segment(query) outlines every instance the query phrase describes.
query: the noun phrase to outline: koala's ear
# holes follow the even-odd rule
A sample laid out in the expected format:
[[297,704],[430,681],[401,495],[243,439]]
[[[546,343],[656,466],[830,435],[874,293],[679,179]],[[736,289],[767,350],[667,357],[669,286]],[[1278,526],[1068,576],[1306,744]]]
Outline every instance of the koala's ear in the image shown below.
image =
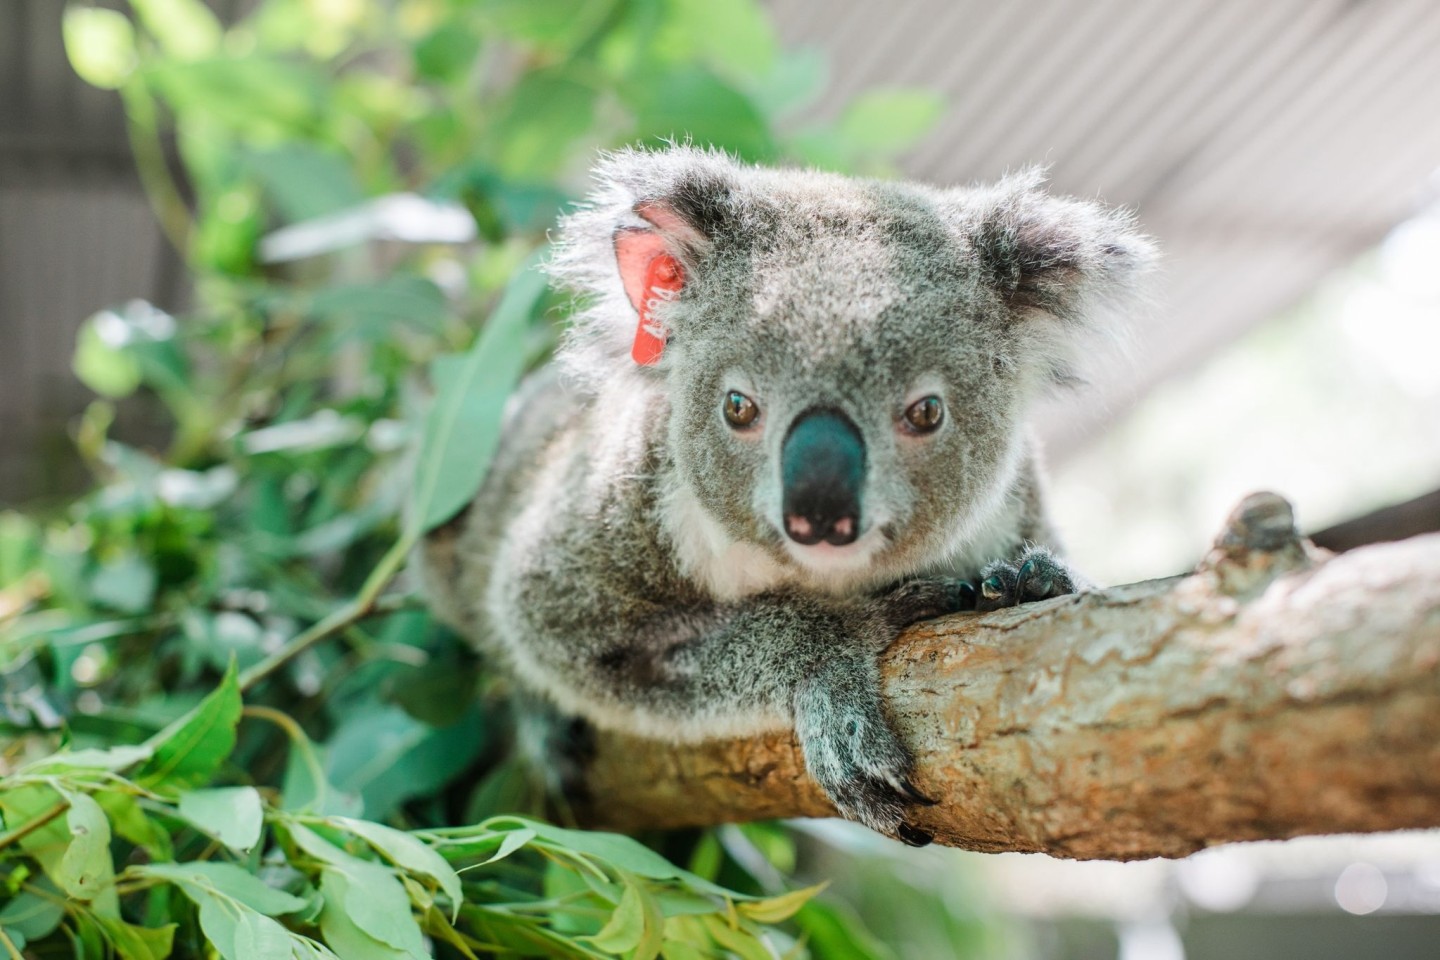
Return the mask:
[[679,274],[668,289],[678,290],[683,283],[684,268],[692,265],[710,244],[708,238],[669,204],[659,201],[641,201],[634,206],[634,212],[651,226],[645,227],[621,227],[614,232],[613,243],[618,270],[627,296],[637,313],[644,313],[655,277],[653,267],[660,256],[672,257]]
[[1052,196],[1040,189],[1042,177],[1038,170],[1007,178],[969,201],[979,201],[977,218],[973,220],[970,239],[984,278],[1017,311],[1042,311],[1070,324],[1091,325],[1100,319],[1094,315],[1122,307],[1142,293],[1142,280],[1158,259],[1154,244],[1138,231],[1130,214],[1091,202]]

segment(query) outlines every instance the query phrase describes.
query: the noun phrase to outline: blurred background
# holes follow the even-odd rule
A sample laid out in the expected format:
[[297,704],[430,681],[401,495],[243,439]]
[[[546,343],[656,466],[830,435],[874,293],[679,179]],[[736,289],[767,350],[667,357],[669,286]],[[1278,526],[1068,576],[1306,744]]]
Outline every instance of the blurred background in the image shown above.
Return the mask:
[[[755,159],[954,184],[1048,164],[1054,190],[1131,206],[1167,255],[1153,309],[1138,318],[1128,354],[1099,361],[1086,389],[1050,401],[1040,421],[1053,473],[1054,512],[1078,565],[1105,583],[1172,575],[1196,562],[1230,506],[1252,489],[1273,488],[1294,500],[1304,529],[1335,549],[1440,529],[1440,11],[1430,0],[1237,0],[834,3],[823,0],[157,0],[95,3],[0,0],[0,509],[0,628],[20,622],[22,643],[63,644],[63,670],[25,710],[104,712],[155,692],[124,676],[126,636],[206,670],[231,651],[256,658],[356,586],[395,519],[401,462],[419,403],[411,374],[435,355],[467,346],[495,293],[576,195],[597,148],[687,134]],[[1440,837],[1414,834],[1224,847],[1178,862],[1075,864],[1034,857],[903,851],[841,824],[799,826],[800,871],[836,878],[836,893],[898,957],[1156,958],[1435,957],[1440,950]],[[539,320],[526,348],[542,359],[554,326]],[[321,677],[334,663],[319,656],[296,667]],[[337,710],[329,743],[350,741]],[[450,727],[415,710],[403,723]]]

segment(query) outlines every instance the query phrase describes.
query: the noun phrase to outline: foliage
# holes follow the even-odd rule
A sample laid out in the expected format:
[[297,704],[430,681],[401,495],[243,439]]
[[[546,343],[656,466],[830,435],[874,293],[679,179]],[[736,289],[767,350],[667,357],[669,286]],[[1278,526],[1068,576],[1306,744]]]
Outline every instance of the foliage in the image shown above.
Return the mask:
[[567,830],[518,815],[536,810],[531,778],[507,759],[503,693],[459,640],[431,620],[395,578],[417,538],[470,498],[495,443],[501,403],[519,376],[549,352],[554,301],[531,266],[556,212],[575,195],[595,148],[689,136],[756,160],[792,159],[877,173],[934,118],[934,98],[901,90],[865,95],[828,123],[794,120],[824,87],[825,62],[812,52],[783,53],[755,0],[264,0],[235,24],[223,24],[198,0],[130,0],[125,12],[73,3],[65,13],[65,47],[78,74],[124,101],[136,165],[160,221],[194,278],[194,306],[179,318],[139,301],[97,313],[78,339],[74,372],[99,395],[76,424],[73,438],[97,480],[76,502],[0,516],[0,719],[15,736],[0,757],[0,952],[91,957],[252,956],[668,956],[869,956],[840,910],[805,905],[814,889],[786,893],[754,865],[794,860],[788,836],[763,828],[663,839],[665,853],[691,861],[687,872],[629,838]]

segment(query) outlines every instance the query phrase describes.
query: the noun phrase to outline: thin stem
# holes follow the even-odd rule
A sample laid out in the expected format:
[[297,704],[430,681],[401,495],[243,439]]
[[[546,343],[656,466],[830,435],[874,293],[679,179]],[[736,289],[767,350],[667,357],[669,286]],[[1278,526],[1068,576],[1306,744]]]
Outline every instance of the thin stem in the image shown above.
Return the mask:
[[256,705],[243,707],[242,715],[253,718],[266,720],[280,727],[290,739],[293,748],[300,751],[302,759],[314,780],[316,785],[316,805],[323,808],[325,803],[328,786],[328,780],[305,732],[293,718],[281,711],[268,707]]
[[25,960],[14,943],[2,928],[0,928],[0,940],[3,944],[9,957],[13,960]]
[[68,810],[71,805],[68,801],[62,799],[35,819],[0,836],[0,851],[5,848],[23,839],[30,834],[42,828]]
[[380,594],[399,571],[418,539],[413,533],[401,537],[382,558],[370,575],[355,598],[293,638],[269,656],[242,673],[239,680],[241,691],[247,691],[298,655],[320,641],[340,632],[374,612],[377,606]]
[[191,224],[189,212],[170,174],[160,137],[158,118],[155,102],[139,82],[131,82],[122,87],[120,91],[126,109],[128,138],[147,197],[164,233],[183,258],[188,253]]

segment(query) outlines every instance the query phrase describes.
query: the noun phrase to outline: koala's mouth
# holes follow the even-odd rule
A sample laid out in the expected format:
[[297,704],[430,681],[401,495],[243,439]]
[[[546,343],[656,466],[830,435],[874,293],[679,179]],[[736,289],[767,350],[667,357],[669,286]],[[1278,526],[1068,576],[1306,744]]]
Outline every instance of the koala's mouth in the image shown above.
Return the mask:
[[806,545],[789,537],[781,536],[786,555],[799,567],[823,574],[831,574],[863,571],[869,569],[873,561],[890,543],[890,539],[883,525],[872,525],[847,543],[838,544],[822,540]]

